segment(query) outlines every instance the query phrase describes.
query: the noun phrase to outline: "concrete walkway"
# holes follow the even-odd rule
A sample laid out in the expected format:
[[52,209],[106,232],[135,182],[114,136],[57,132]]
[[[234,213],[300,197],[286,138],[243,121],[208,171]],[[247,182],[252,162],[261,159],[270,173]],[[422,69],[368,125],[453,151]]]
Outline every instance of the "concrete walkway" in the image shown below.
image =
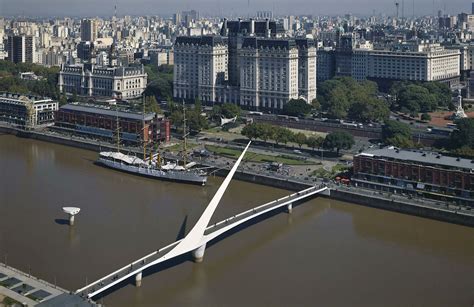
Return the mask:
[[0,294],[11,298],[21,303],[25,303],[29,306],[34,306],[43,301],[46,301],[60,295],[68,292],[68,291],[55,286],[47,282],[8,266],[0,262]]

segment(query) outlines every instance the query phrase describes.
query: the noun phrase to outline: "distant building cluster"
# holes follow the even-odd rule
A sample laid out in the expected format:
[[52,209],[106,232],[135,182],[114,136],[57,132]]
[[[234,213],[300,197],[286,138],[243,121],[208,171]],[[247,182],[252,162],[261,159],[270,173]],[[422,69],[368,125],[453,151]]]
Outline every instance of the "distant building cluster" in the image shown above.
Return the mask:
[[[174,98],[192,100],[198,98],[206,102],[232,102],[249,108],[280,109],[290,99],[302,98],[309,102],[316,96],[316,84],[337,76],[349,76],[359,80],[374,80],[382,87],[398,80],[405,80],[426,82],[434,81],[443,82],[454,87],[461,83],[464,87],[463,96],[474,97],[474,46],[472,34],[474,30],[474,13],[469,6],[468,11],[453,15],[446,14],[443,8],[435,4],[432,15],[416,17],[397,13],[358,17],[348,14],[342,16],[276,15],[269,9],[258,10],[247,20],[228,20],[222,17],[205,17],[196,9],[177,12],[170,18],[155,16],[118,16],[116,11],[111,18],[58,18],[45,21],[20,18],[0,19],[0,58],[17,63],[36,63],[41,65],[62,67],[63,88],[87,95],[114,95],[128,86],[126,97],[136,97],[136,85],[104,77],[108,74],[120,78],[121,71],[133,71],[138,65],[174,65]],[[140,75],[139,84],[148,82]],[[82,77],[72,77],[75,70]]]

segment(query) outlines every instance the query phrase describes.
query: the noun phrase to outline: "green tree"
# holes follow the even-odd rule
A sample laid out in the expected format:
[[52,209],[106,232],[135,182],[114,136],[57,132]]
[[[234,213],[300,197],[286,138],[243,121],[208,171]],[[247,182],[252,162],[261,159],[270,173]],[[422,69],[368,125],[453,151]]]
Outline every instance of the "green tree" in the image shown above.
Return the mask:
[[335,131],[337,132],[332,132],[327,135],[324,141],[323,146],[325,149],[332,150],[336,149],[336,152],[339,156],[339,153],[340,149],[344,149],[348,150],[349,149],[355,144],[354,139],[352,135],[346,132],[342,131]]
[[401,110],[406,110],[410,113],[428,112],[436,110],[438,106],[438,98],[435,93],[430,93],[430,91],[426,88],[421,85],[410,83],[398,83],[393,88],[392,92],[396,95],[397,99],[398,109]]
[[254,123],[252,123],[247,125],[242,129],[241,134],[252,140],[259,138],[258,124]]
[[158,114],[161,113],[161,110],[155,97],[156,96],[146,96],[145,99],[145,108],[146,112],[154,112]]
[[412,137],[412,133],[409,125],[397,121],[391,120],[387,120],[382,129],[382,139],[386,145],[387,144],[393,145],[399,147],[413,147]]
[[303,144],[305,144],[307,140],[306,135],[300,132],[294,135],[294,142],[298,144],[299,148],[301,148]]
[[393,137],[397,135],[411,139],[412,133],[409,125],[403,123],[398,121],[393,120],[389,120],[383,125],[382,130],[382,139],[385,140]]
[[456,128],[452,133],[450,139],[450,143],[452,148],[458,148],[467,147],[474,148],[474,118],[466,118],[460,119],[455,121],[457,130]]
[[336,118],[342,119],[347,117],[348,111],[350,104],[349,100],[344,89],[340,88],[336,88],[330,92],[330,96],[327,101],[328,101],[327,111],[329,116]]
[[291,140],[292,136],[292,132],[289,129],[277,126],[276,128],[275,126],[274,140],[278,146],[279,142],[280,143],[288,144],[286,143]]
[[324,138],[317,136],[309,136],[306,141],[306,145],[312,149],[314,151],[316,147],[320,148],[322,145],[324,141]]
[[231,103],[223,103],[221,107],[221,115],[225,117],[223,118],[233,118],[237,116],[238,117],[240,116],[241,110],[239,106],[235,104]]
[[305,101],[306,100],[300,99],[291,99],[290,101],[283,106],[282,114],[288,115],[291,116],[299,116],[308,114],[311,110],[312,106]]
[[266,144],[269,139],[274,139],[275,133],[275,131],[274,126],[264,123],[262,124],[258,124],[259,138],[261,138]]
[[171,114],[169,118],[170,118],[171,123],[177,128],[181,128],[183,124],[183,115],[182,111],[178,110],[174,110]]
[[409,138],[401,135],[394,135],[394,136],[385,140],[385,143],[391,145],[401,148],[411,148],[415,147],[414,143],[413,143],[412,139]]
[[319,101],[318,102],[317,98],[316,98],[312,100],[311,103],[312,109],[315,111],[320,111],[321,109],[321,105]]
[[198,132],[202,130],[203,129],[207,129],[208,127],[208,123],[207,119],[203,116],[202,117],[201,113],[196,110],[194,111],[189,111],[186,113],[187,117],[187,121],[189,126],[190,131],[194,132]]
[[353,120],[360,122],[376,122],[385,120],[389,117],[390,111],[388,105],[383,101],[379,99],[375,98],[368,98],[367,100],[354,102],[351,106],[348,112],[348,117]]
[[426,113],[423,113],[421,116],[421,120],[424,121],[431,121],[431,117],[430,114]]

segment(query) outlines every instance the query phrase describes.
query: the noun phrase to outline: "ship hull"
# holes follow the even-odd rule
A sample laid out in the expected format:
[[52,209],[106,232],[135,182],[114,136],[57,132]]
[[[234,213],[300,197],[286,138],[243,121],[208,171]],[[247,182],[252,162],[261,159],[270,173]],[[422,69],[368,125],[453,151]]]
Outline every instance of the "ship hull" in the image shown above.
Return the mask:
[[185,171],[164,171],[156,169],[140,167],[131,165],[126,165],[122,163],[104,159],[99,158],[96,162],[99,165],[116,170],[140,176],[145,177],[176,182],[181,182],[193,184],[205,185],[207,181],[207,177],[196,174],[191,172]]

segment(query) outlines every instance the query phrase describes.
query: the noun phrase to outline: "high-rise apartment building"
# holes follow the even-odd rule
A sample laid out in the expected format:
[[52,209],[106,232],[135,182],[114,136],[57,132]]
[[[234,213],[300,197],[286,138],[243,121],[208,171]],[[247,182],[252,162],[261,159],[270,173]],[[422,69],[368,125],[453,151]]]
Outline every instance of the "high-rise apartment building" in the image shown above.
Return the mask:
[[7,45],[8,58],[11,62],[18,63],[36,63],[36,53],[35,38],[34,36],[16,35],[11,35],[13,36],[8,36]]
[[224,20],[220,36],[178,37],[174,47],[175,64],[174,69],[174,97],[178,99],[193,100],[197,98],[206,103],[223,102],[237,103],[250,109],[280,109],[291,99],[303,98],[309,102],[316,97],[316,50],[313,39],[305,39],[281,38],[279,34],[284,31],[280,24],[267,20],[261,21],[250,20],[246,21],[230,21]]
[[84,41],[89,41],[94,42],[97,38],[97,24],[96,20],[92,19],[82,19],[81,22],[81,40]]

